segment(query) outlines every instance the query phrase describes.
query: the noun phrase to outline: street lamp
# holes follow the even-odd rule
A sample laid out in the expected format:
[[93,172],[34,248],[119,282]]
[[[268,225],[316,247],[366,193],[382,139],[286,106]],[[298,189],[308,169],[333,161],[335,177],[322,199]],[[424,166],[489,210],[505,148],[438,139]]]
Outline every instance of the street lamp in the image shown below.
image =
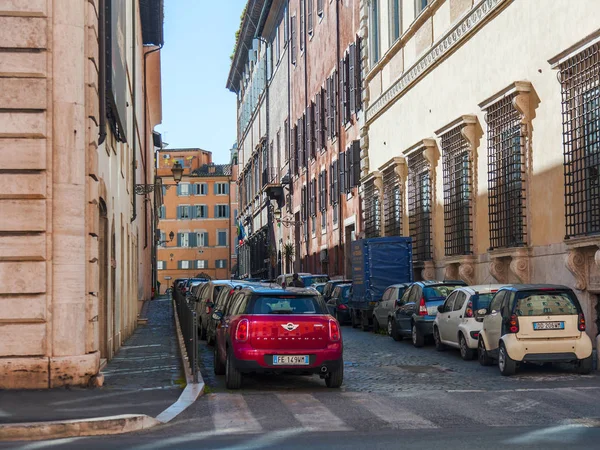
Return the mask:
[[182,165],[177,160],[173,166],[171,170],[173,175],[174,180],[178,185],[181,180],[183,175],[184,169]]
[[175,235],[173,231],[172,230],[169,234],[169,240],[161,241],[157,241],[157,245],[161,246],[165,244],[173,241]]
[[[138,195],[145,195],[154,191],[156,186],[161,186],[155,183],[153,184],[135,184],[135,193]],[[175,162],[171,170],[173,178],[177,185],[181,180],[183,175],[184,169],[182,165],[179,162]],[[172,185],[164,185],[165,189],[169,189]]]

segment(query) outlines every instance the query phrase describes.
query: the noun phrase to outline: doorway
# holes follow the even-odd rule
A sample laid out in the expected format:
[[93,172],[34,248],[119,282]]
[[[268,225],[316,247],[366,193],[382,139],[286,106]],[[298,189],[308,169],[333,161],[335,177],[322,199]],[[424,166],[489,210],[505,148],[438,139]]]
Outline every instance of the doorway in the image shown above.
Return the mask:
[[98,239],[99,253],[98,261],[99,267],[99,293],[98,297],[99,305],[99,315],[98,319],[99,327],[99,349],[101,358],[108,358],[107,333],[107,315],[108,269],[107,253],[108,233],[108,221],[106,205],[102,197],[99,202],[99,241]]
[[351,244],[356,238],[355,225],[353,224],[346,227],[345,230],[345,240],[343,248],[343,253],[342,257],[345,261],[344,266],[344,271],[346,279],[352,279],[352,262],[351,255],[352,257],[351,248]]

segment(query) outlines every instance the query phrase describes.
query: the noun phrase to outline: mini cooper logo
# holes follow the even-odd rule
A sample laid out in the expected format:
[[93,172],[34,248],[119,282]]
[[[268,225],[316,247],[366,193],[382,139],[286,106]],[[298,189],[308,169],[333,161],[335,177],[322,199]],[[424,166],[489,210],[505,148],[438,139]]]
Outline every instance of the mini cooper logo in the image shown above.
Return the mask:
[[299,327],[299,325],[298,324],[294,324],[290,322],[290,323],[280,325],[286,330],[289,331],[293,331]]

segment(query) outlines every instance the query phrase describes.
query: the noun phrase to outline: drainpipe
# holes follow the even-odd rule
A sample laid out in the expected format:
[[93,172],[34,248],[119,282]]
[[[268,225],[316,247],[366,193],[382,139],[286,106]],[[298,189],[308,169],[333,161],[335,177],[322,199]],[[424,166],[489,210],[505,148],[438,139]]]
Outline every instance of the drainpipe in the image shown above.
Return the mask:
[[[338,265],[338,272],[344,272],[342,275],[345,276],[345,248],[344,251],[344,259],[340,262],[339,257],[342,252],[344,234],[343,213],[343,205],[342,203],[343,193],[340,192],[340,196],[338,198],[338,250],[336,265]],[[338,70],[338,78],[340,73],[340,60],[341,56],[340,39],[339,0],[336,0],[336,52],[337,58],[336,63]],[[336,125],[338,128],[338,171],[340,170],[339,161],[339,151],[343,149],[339,148],[341,142],[341,131],[342,133],[341,119],[342,115],[338,113],[338,122]],[[338,111],[340,111],[339,94],[338,96]],[[338,187],[339,185],[339,178],[338,180]]]
[[98,82],[99,86],[99,126],[98,147],[105,141],[107,135],[106,128],[106,22],[108,19],[106,16],[106,11],[105,0],[100,0],[99,5],[99,21],[98,25],[99,29],[99,78]]
[[[307,29],[306,25],[307,21],[306,8],[306,1],[303,2],[304,10],[302,13],[304,18],[303,29],[301,33],[304,37],[304,82],[305,112],[304,129],[302,135],[306,144],[306,122],[308,103],[308,86],[307,55],[308,51],[307,40]],[[311,257],[310,256],[310,245],[308,237],[311,232],[310,230],[308,217],[311,213],[307,211],[306,245],[307,261],[307,266],[310,266]],[[306,168],[307,180],[307,187],[311,181],[308,164]],[[306,153],[308,149],[305,147],[303,155],[304,154],[305,161],[309,161]],[[316,200],[315,202],[315,210],[316,208]],[[315,218],[316,216],[316,210],[315,212]],[[310,195],[310,188],[309,193]]]
[[132,161],[132,181],[133,205],[132,217],[130,222],[133,223],[137,217],[137,202],[135,190],[136,178],[136,161],[137,125],[136,96],[136,81],[137,79],[136,74],[137,70],[136,57],[137,56],[136,51],[136,27],[137,17],[135,13],[138,0],[132,0],[132,28],[133,32],[132,47],[132,73],[133,77],[132,90],[132,99],[133,125],[132,152],[133,156]]

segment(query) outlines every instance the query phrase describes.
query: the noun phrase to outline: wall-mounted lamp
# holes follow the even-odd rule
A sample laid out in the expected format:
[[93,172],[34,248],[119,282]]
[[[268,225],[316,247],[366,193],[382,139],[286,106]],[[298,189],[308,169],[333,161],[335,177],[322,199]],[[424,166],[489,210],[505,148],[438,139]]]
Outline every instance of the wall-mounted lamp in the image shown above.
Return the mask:
[[[161,185],[154,183],[156,184],[135,184],[135,194],[140,195],[145,195],[154,191],[156,187]],[[171,170],[175,183],[178,185],[182,178],[184,170],[182,166],[179,162],[175,162]],[[172,185],[163,185],[168,190]]]

